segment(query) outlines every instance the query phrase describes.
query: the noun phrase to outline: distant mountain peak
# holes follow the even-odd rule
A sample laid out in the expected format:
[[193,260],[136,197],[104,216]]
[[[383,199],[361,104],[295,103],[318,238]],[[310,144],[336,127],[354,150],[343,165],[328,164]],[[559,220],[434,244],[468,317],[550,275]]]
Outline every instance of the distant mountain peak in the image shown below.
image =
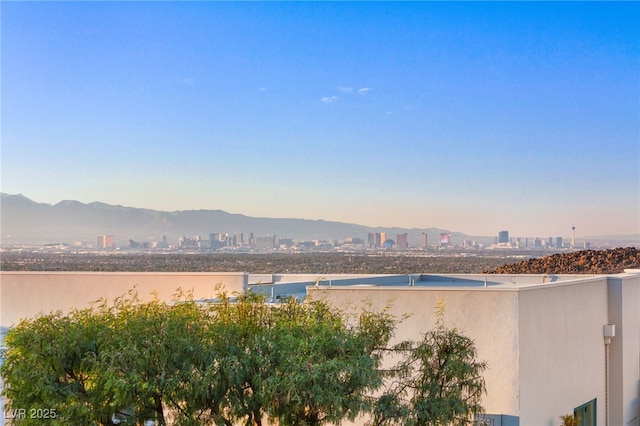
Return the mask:
[[2,192],[0,193],[1,199],[3,203],[7,202],[11,202],[18,203],[25,205],[29,204],[38,205],[43,205],[45,204],[35,202],[22,194],[21,193],[13,195]]
[[84,206],[85,204],[75,200],[62,200],[54,205],[54,207],[69,207]]
[[248,216],[238,213],[231,213],[221,210],[194,210],[162,211],[108,204],[98,201],[87,204],[74,200],[63,200],[54,205],[37,203],[22,195],[11,195],[2,193],[1,227],[3,244],[39,244],[55,241],[81,241],[88,242],[95,241],[96,235],[113,235],[116,241],[121,243],[130,239],[138,241],[159,241],[164,234],[174,241],[183,236],[200,236],[206,240],[211,233],[227,234],[250,233],[259,236],[274,235],[299,241],[322,240],[339,240],[355,237],[366,240],[368,232],[408,233],[410,240],[420,241],[422,232],[429,232],[431,241],[436,241],[442,231],[434,228],[424,229],[408,229],[396,227],[374,228],[356,224],[318,219],[274,218]]

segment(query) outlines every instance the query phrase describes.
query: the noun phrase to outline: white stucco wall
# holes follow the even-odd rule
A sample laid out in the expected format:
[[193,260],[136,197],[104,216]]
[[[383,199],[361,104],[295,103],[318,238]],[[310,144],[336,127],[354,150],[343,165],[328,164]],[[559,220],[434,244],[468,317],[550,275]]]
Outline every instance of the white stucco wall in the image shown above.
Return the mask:
[[335,306],[362,306],[363,301],[370,303],[373,309],[380,309],[391,305],[390,312],[399,317],[410,314],[397,329],[396,337],[398,340],[411,339],[416,340],[434,325],[434,312],[438,302],[442,300],[446,307],[445,320],[446,326],[455,326],[464,334],[474,339],[480,360],[488,361],[488,368],[484,375],[488,392],[483,402],[487,413],[519,416],[518,397],[518,361],[519,357],[518,342],[518,310],[517,291],[509,289],[482,289],[410,287],[391,288],[386,287],[330,288],[308,288],[310,295],[314,298],[323,298]]
[[596,398],[598,424],[604,425],[605,413],[604,400],[605,392],[604,369],[605,358],[604,353],[603,325],[608,323],[607,290],[607,278],[605,277],[524,289],[519,292],[520,304],[520,426],[555,426],[560,424],[559,416],[573,413],[573,409]]
[[378,309],[391,304],[391,312],[399,316],[408,313],[412,315],[398,328],[397,339],[415,339],[434,325],[433,311],[439,299],[446,303],[446,325],[454,325],[475,341],[480,359],[488,361],[489,367],[485,374],[488,392],[483,402],[488,414],[512,415],[521,426],[558,426],[561,421],[559,416],[573,413],[573,409],[596,398],[597,410],[597,424],[605,425],[605,348],[603,334],[603,324],[616,324],[616,335],[610,347],[610,368],[609,425],[614,426],[640,426],[638,418],[640,382],[640,276],[636,273],[611,276],[565,277],[561,280],[544,284],[505,285],[487,288],[402,287],[307,288],[313,298],[323,298],[338,306],[361,306],[366,300]]
[[609,323],[616,325],[615,336],[611,341],[610,350],[610,381],[609,385],[611,414],[609,420],[611,425],[634,426],[640,426],[640,291],[640,276],[637,271],[633,274],[620,274],[609,278],[608,290],[609,302]]
[[107,273],[95,272],[9,272],[0,272],[0,326],[9,327],[23,318],[30,318],[42,312],[47,313],[58,310],[66,312],[74,308],[88,307],[92,301],[102,298],[110,300],[123,295],[135,287],[139,297],[143,300],[151,300],[155,292],[160,300],[171,300],[179,287],[186,291],[193,290],[194,298],[210,298],[216,295],[216,285],[222,285],[227,292],[242,292],[247,286],[247,274],[243,273],[125,273],[111,272]]

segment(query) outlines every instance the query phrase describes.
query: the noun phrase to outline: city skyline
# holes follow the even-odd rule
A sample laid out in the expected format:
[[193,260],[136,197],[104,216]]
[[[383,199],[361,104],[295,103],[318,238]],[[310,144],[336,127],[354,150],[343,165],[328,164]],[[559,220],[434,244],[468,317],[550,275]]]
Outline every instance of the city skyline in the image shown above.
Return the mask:
[[[452,229],[387,227],[373,228],[358,224],[300,219],[254,217],[217,210],[194,210],[162,211],[107,204],[99,202],[86,204],[73,200],[65,200],[53,205],[32,200],[23,196],[0,193],[2,197],[2,235],[0,239],[3,246],[43,245],[47,247],[68,246],[89,246],[97,231],[97,247],[109,245],[132,248],[145,247],[162,242],[162,249],[177,243],[182,248],[182,238],[189,243],[204,241],[207,248],[211,239],[226,242],[221,247],[264,246],[264,242],[257,243],[269,237],[276,247],[281,244],[301,243],[307,249],[306,243],[323,241],[330,244],[365,245],[371,248],[382,248],[389,238],[397,248],[414,247],[458,247],[482,250],[490,246],[500,248],[556,248],[587,249],[593,247],[620,245],[639,245],[640,234],[616,235],[580,235],[576,238],[575,227],[571,227],[571,235],[509,235],[509,230],[502,230],[492,235],[468,235]],[[107,244],[105,238],[111,238],[111,243]]]
[[162,210],[216,209],[253,216],[332,220],[375,227],[442,228],[474,235],[493,235],[506,228],[513,235],[565,235],[574,225],[581,235],[640,233],[639,59],[640,3],[325,3],[109,2],[2,3],[2,191],[53,204],[65,199]]

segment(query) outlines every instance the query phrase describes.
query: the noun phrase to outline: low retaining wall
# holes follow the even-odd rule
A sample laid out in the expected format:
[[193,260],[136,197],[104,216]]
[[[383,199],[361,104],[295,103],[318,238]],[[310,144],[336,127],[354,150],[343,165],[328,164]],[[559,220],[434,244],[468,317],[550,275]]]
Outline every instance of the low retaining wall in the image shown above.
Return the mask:
[[243,292],[247,287],[249,276],[245,273],[134,273],[104,272],[0,272],[0,326],[9,327],[23,318],[30,318],[42,313],[47,313],[59,310],[65,313],[75,308],[89,307],[92,302],[102,298],[112,300],[134,289],[141,300],[152,300],[156,295],[159,300],[171,301],[179,288],[185,291],[193,291],[194,298],[210,298],[216,296],[218,292],[217,287],[223,287],[228,293]]

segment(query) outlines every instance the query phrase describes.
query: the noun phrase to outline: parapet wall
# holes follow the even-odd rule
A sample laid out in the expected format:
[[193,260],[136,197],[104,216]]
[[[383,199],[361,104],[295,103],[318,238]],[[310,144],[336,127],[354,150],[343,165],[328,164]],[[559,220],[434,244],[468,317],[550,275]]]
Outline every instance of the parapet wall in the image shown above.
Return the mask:
[[6,272],[0,272],[0,327],[9,327],[23,318],[30,318],[42,313],[47,313],[59,310],[65,313],[75,308],[84,308],[89,306],[92,302],[102,298],[112,300],[134,289],[141,300],[152,300],[156,295],[159,300],[171,301],[179,288],[185,291],[193,291],[194,298],[212,298],[219,292],[216,288],[223,287],[228,293],[243,292],[247,286],[249,276],[245,273],[160,273],[76,272]]

